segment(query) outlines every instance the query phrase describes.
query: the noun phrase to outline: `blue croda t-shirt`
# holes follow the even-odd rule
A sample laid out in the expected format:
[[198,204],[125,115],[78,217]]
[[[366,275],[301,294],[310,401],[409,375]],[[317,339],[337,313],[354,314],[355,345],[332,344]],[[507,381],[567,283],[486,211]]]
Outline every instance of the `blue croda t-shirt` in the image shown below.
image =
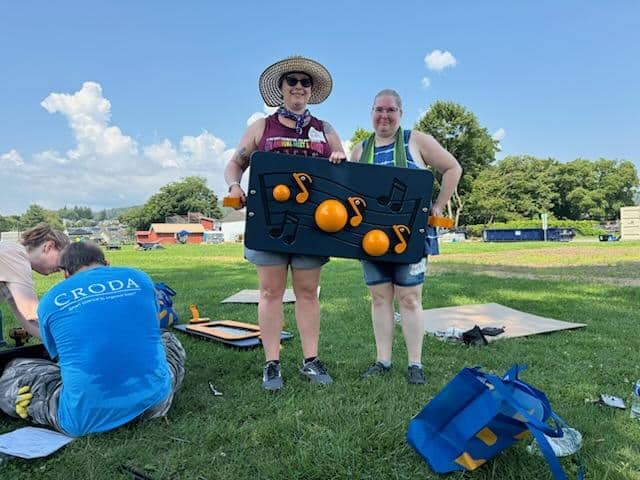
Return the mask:
[[171,386],[171,378],[158,326],[157,305],[153,283],[145,273],[131,268],[101,266],[79,272],[53,287],[41,300],[38,310],[42,340],[51,357],[58,357],[62,380],[62,386],[57,417],[60,426],[68,435],[77,436],[106,431],[125,424],[168,396]]

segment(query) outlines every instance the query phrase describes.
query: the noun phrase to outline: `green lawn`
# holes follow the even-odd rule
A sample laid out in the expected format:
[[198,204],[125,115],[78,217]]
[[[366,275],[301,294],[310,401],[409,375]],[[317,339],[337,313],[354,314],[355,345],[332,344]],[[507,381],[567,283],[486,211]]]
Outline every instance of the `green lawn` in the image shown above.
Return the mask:
[[[187,377],[167,419],[120,428],[107,434],[77,440],[49,459],[29,462],[13,459],[0,465],[0,479],[131,479],[117,470],[122,463],[143,471],[152,479],[338,479],[439,479],[404,440],[408,421],[463,367],[479,365],[500,375],[515,362],[530,364],[522,378],[546,392],[557,412],[584,435],[583,455],[589,479],[640,479],[640,422],[631,420],[628,412],[602,408],[586,402],[603,392],[629,399],[633,381],[640,378],[639,350],[640,264],[640,243],[573,242],[568,244],[443,244],[443,255],[433,258],[424,292],[424,308],[494,302],[543,316],[588,324],[586,329],[497,342],[483,349],[449,345],[427,336],[423,352],[428,384],[423,387],[408,386],[405,381],[406,353],[399,327],[394,346],[395,369],[384,379],[360,380],[359,375],[375,358],[367,293],[357,261],[334,259],[323,269],[321,298],[322,314],[321,355],[336,383],[327,387],[310,386],[298,375],[302,355],[297,337],[284,345],[282,352],[284,390],[275,394],[261,391],[262,350],[238,351],[180,334],[187,353]],[[223,305],[218,302],[241,289],[258,287],[254,268],[242,259],[241,245],[173,246],[165,250],[140,252],[129,249],[107,253],[112,264],[138,267],[177,290],[176,305],[181,319],[189,319],[188,304],[196,303],[204,317],[256,322],[256,305]],[[452,474],[450,479],[551,479],[543,459],[526,453],[527,441],[522,441],[470,475]],[[0,420],[0,433],[26,424],[3,416]],[[292,305],[285,306],[286,329],[296,332]],[[61,279],[37,277],[39,294]],[[561,461],[573,478],[578,468],[572,459]],[[208,387],[209,380],[225,395],[214,398]]]

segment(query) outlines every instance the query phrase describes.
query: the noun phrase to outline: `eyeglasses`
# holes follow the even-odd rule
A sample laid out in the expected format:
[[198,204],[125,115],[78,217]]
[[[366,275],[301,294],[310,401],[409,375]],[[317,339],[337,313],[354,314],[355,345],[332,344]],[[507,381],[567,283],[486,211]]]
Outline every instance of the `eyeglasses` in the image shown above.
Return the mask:
[[307,88],[311,87],[312,85],[312,80],[309,78],[299,78],[291,76],[285,76],[285,80],[288,86],[293,87],[300,83],[302,87]]
[[391,114],[400,112],[398,107],[391,107],[387,108],[383,107],[374,107],[373,110],[375,113],[382,114],[384,113]]

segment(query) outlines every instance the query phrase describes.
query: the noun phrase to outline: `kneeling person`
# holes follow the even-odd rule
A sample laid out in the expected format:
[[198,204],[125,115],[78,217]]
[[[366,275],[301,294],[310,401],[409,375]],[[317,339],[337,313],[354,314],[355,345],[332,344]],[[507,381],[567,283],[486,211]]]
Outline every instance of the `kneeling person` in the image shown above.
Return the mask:
[[8,364],[0,380],[0,408],[9,415],[30,418],[34,423],[51,427],[70,435],[77,436],[108,431],[136,419],[147,419],[166,415],[176,392],[183,380],[185,353],[177,338],[168,332],[162,333],[158,325],[157,305],[153,282],[144,272],[129,268],[108,266],[102,251],[96,244],[79,242],[69,245],[62,253],[59,265],[66,278],[50,290],[42,299],[38,310],[41,338],[52,359],[58,358],[58,363],[40,359],[17,359]]

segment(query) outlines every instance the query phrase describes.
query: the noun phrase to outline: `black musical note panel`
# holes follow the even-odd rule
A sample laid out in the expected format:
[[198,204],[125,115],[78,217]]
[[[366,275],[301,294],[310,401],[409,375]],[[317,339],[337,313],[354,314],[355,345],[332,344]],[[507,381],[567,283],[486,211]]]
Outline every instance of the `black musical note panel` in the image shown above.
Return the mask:
[[433,176],[429,170],[390,167],[348,162],[335,165],[324,159],[264,152],[255,152],[251,157],[245,238],[246,247],[253,249],[294,254],[315,255],[377,260],[400,263],[415,263],[423,257],[425,252],[425,237],[428,213],[431,203]]

